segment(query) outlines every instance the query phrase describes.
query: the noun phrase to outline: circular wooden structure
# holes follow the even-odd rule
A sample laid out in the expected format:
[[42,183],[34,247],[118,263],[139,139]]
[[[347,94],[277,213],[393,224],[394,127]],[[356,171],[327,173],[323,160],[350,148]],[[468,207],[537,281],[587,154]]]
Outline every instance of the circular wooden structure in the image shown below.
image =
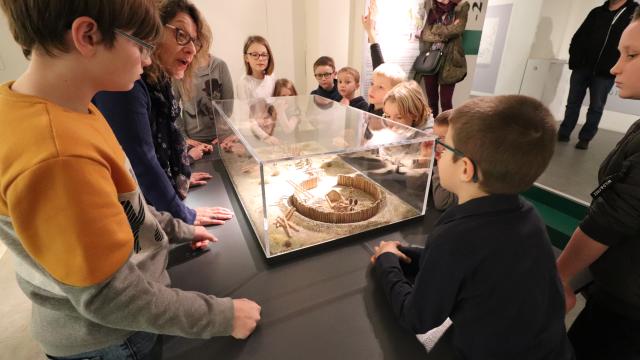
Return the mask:
[[[290,204],[301,215],[312,220],[327,223],[342,224],[360,222],[369,219],[377,214],[383,206],[385,198],[384,192],[374,183],[361,175],[350,176],[344,175],[338,175],[337,186],[351,187],[363,191],[375,199],[371,205],[356,211],[347,211],[343,212],[333,211],[328,211],[309,204],[297,192],[290,196]],[[306,180],[299,184],[302,189],[309,190],[317,186],[317,180],[313,181]]]

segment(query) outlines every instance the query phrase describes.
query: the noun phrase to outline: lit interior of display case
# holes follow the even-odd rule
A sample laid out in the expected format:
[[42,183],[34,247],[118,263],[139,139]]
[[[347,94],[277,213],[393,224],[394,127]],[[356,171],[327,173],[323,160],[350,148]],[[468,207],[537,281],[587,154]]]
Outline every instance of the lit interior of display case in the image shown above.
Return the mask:
[[214,102],[214,109],[220,114],[215,117],[220,157],[229,175],[239,199],[266,256],[271,257],[305,248],[420,216],[425,214],[433,163],[434,138],[429,129],[422,131],[316,96],[295,96],[249,100],[229,100]]

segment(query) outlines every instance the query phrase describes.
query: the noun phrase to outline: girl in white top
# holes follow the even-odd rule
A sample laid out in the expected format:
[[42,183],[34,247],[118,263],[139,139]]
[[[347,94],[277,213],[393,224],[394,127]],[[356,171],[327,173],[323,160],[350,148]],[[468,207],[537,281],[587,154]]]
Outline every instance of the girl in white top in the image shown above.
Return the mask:
[[271,49],[266,39],[260,36],[255,35],[248,38],[245,43],[244,48],[244,60],[246,72],[241,78],[237,86],[237,94],[238,98],[244,100],[271,97],[274,91],[275,84],[275,80],[272,75],[274,68],[274,61]]

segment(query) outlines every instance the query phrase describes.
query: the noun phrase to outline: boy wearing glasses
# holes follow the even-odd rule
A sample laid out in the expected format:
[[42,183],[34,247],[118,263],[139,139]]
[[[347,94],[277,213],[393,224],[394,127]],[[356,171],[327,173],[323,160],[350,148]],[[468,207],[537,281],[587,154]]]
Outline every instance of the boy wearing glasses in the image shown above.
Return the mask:
[[534,208],[517,194],[529,188],[546,167],[553,153],[556,133],[553,116],[538,100],[522,96],[513,95],[472,99],[453,111],[444,141],[437,140],[442,153],[438,162],[442,186],[457,195],[459,203],[441,216],[430,235],[426,248],[402,247],[398,241],[381,242],[371,259],[377,276],[399,321],[416,334],[426,333],[450,318],[453,324],[449,331],[454,351],[462,358],[489,359],[573,359],[573,354],[565,332],[563,291],[555,266],[554,256],[544,224]]
[[[454,205],[458,202],[457,196],[443,187],[440,181],[440,177],[437,163],[433,166],[431,181],[432,198],[435,210],[445,210]],[[434,135],[438,137],[439,140],[444,141],[446,135],[449,127],[449,118],[453,110],[450,109],[440,113],[434,120],[433,129]],[[437,151],[435,155],[437,161],[438,161],[442,153]],[[436,150],[443,150],[443,146],[438,146]]]
[[311,91],[311,95],[318,95],[338,102],[342,100],[342,95],[339,94],[337,83],[335,65],[334,60],[330,57],[326,56],[322,56],[316,60],[313,65],[314,75],[319,84],[317,89]]
[[169,288],[169,278],[165,269],[170,241],[203,244],[215,239],[202,227],[188,226],[146,205],[127,159],[103,116],[89,101],[99,90],[129,91],[149,62],[150,43],[158,39],[162,29],[155,0],[95,0],[90,2],[75,0],[1,0],[0,4],[8,19],[13,36],[30,59],[29,68],[17,80],[0,86],[0,195],[0,238],[14,255],[17,282],[32,302],[32,335],[50,359],[148,359],[158,333],[204,338],[238,331],[232,300]]

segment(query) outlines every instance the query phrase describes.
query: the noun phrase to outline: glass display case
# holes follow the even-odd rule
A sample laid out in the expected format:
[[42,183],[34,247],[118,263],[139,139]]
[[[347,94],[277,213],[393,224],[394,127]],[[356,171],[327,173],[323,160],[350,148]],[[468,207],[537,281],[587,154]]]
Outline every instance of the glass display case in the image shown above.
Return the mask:
[[306,248],[423,215],[426,209],[433,163],[434,137],[429,130],[421,131],[317,96],[295,96],[249,100],[230,100],[214,102],[214,108],[220,115],[215,117],[220,157],[234,186],[238,197],[266,256],[271,257]]

